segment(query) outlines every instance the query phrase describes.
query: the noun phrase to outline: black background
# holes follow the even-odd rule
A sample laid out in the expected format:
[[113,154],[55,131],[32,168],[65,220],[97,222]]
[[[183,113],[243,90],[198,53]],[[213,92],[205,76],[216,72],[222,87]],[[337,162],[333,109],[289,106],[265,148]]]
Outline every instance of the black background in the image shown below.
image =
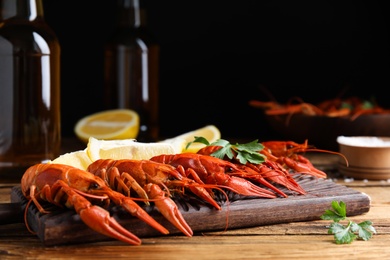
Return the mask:
[[[250,107],[247,101],[254,99],[267,101],[272,97],[283,104],[289,97],[297,96],[308,102],[316,102],[341,95],[368,98],[375,97],[380,105],[390,108],[390,101],[386,94],[389,84],[389,10],[379,1],[329,1],[323,0],[315,1],[203,0],[194,1],[164,0],[143,0],[146,8],[149,29],[156,37],[161,46],[160,69],[160,120],[162,137],[171,137],[212,123],[220,128],[223,136],[266,139],[275,135],[263,120],[261,111]],[[115,0],[43,0],[46,21],[58,35],[62,49],[61,101],[62,113],[62,136],[74,136],[73,128],[78,119],[86,115],[102,110],[103,74],[103,44],[113,29],[115,18]]]

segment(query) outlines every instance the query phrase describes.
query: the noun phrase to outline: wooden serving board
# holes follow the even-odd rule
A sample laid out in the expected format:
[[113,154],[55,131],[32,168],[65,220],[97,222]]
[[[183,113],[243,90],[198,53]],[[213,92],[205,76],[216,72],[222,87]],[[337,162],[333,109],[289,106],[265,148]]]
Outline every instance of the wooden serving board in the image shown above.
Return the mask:
[[[223,209],[219,211],[199,201],[195,198],[184,199],[180,198],[175,199],[183,216],[196,234],[200,232],[242,228],[265,225],[315,220],[319,220],[326,209],[331,209],[331,201],[344,201],[347,206],[347,215],[351,216],[363,214],[369,211],[371,200],[368,195],[326,179],[317,179],[305,176],[297,179],[302,188],[307,191],[307,195],[298,195],[279,188],[290,195],[286,198],[267,199],[261,198],[250,198],[229,194],[229,204],[223,198],[219,202]],[[45,246],[113,240],[113,239],[97,233],[87,227],[73,210],[53,208],[51,214],[41,214],[34,205],[30,205],[27,216],[30,228],[35,231]],[[127,213],[122,209],[116,206],[109,209],[112,215],[123,226],[139,237],[163,236],[158,232],[145,223]],[[152,205],[145,210],[155,219],[169,230],[171,235],[178,235],[182,234],[157,211]],[[19,187],[14,187],[11,194],[11,201],[26,203]]]

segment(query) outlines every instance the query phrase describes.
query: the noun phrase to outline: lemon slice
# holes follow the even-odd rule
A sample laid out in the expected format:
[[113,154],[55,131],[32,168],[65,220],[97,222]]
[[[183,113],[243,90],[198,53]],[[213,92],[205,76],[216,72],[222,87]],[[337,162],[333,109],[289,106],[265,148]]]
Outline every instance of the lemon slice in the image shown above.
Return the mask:
[[221,134],[218,128],[214,125],[206,125],[206,126],[180,135],[173,138],[167,139],[160,141],[162,143],[169,143],[171,144],[179,150],[181,146],[181,152],[191,152],[195,153],[200,149],[204,147],[205,145],[201,143],[193,143],[186,149],[187,144],[195,140],[195,137],[202,137],[206,138],[209,142],[210,143],[212,143],[216,141],[221,138]]
[[133,139],[123,140],[99,140],[90,136],[87,148],[87,153],[89,157],[93,162],[99,159],[112,159],[116,160],[121,159],[133,159],[138,160],[149,159],[154,156],[162,154],[174,154],[178,152],[173,145],[168,143],[146,143],[138,142]]
[[86,150],[79,150],[81,151],[77,151],[64,154],[49,162],[50,163],[55,163],[68,165],[84,170],[88,169],[87,168],[92,162],[87,153]]
[[182,153],[185,149],[186,146],[188,142],[185,138],[179,137],[173,137],[175,138],[166,139],[158,142],[160,143],[169,144],[173,146],[176,153]]
[[138,113],[132,110],[126,109],[116,109],[99,112],[89,115],[79,120],[76,124],[74,130],[75,133],[78,138],[85,142],[88,142],[90,136],[99,139],[109,140],[122,139],[129,139],[136,138],[138,134],[139,130],[139,117]]

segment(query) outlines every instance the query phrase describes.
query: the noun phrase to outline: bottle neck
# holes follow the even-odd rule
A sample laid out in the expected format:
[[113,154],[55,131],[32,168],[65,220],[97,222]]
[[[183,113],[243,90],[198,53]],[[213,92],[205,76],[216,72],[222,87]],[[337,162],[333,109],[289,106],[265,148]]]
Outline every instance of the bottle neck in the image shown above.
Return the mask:
[[118,0],[118,22],[120,26],[131,27],[136,28],[140,27],[142,23],[141,12],[140,1],[138,0]]
[[0,21],[10,19],[19,19],[31,21],[39,19],[43,19],[44,14],[43,9],[42,0],[0,0]]

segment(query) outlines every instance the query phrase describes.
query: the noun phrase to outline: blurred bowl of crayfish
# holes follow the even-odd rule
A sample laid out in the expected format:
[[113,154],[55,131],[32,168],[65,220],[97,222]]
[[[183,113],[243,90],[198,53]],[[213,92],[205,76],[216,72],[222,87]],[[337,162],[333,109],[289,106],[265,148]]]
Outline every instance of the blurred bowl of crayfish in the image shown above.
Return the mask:
[[261,109],[268,125],[278,135],[285,139],[297,142],[303,142],[307,139],[309,144],[313,145],[319,149],[325,149],[334,151],[338,151],[337,137],[342,135],[349,136],[386,136],[390,137],[390,110],[382,108],[373,102],[354,97],[342,100],[338,99],[324,101],[318,104],[312,104],[301,101],[295,103],[281,104],[274,102],[250,101],[250,106]]
[[348,116],[340,117],[318,116],[313,116],[301,114],[290,115],[266,116],[266,120],[272,129],[285,139],[301,143],[308,139],[308,143],[320,149],[325,149],[333,151],[338,151],[339,147],[337,141],[338,136],[386,136],[390,137],[390,114],[382,114],[362,115],[353,119]]
[[366,136],[339,136],[337,139],[340,153],[346,157],[344,158],[340,158],[339,165],[339,170],[343,175],[357,179],[387,180],[390,179],[390,137]]

